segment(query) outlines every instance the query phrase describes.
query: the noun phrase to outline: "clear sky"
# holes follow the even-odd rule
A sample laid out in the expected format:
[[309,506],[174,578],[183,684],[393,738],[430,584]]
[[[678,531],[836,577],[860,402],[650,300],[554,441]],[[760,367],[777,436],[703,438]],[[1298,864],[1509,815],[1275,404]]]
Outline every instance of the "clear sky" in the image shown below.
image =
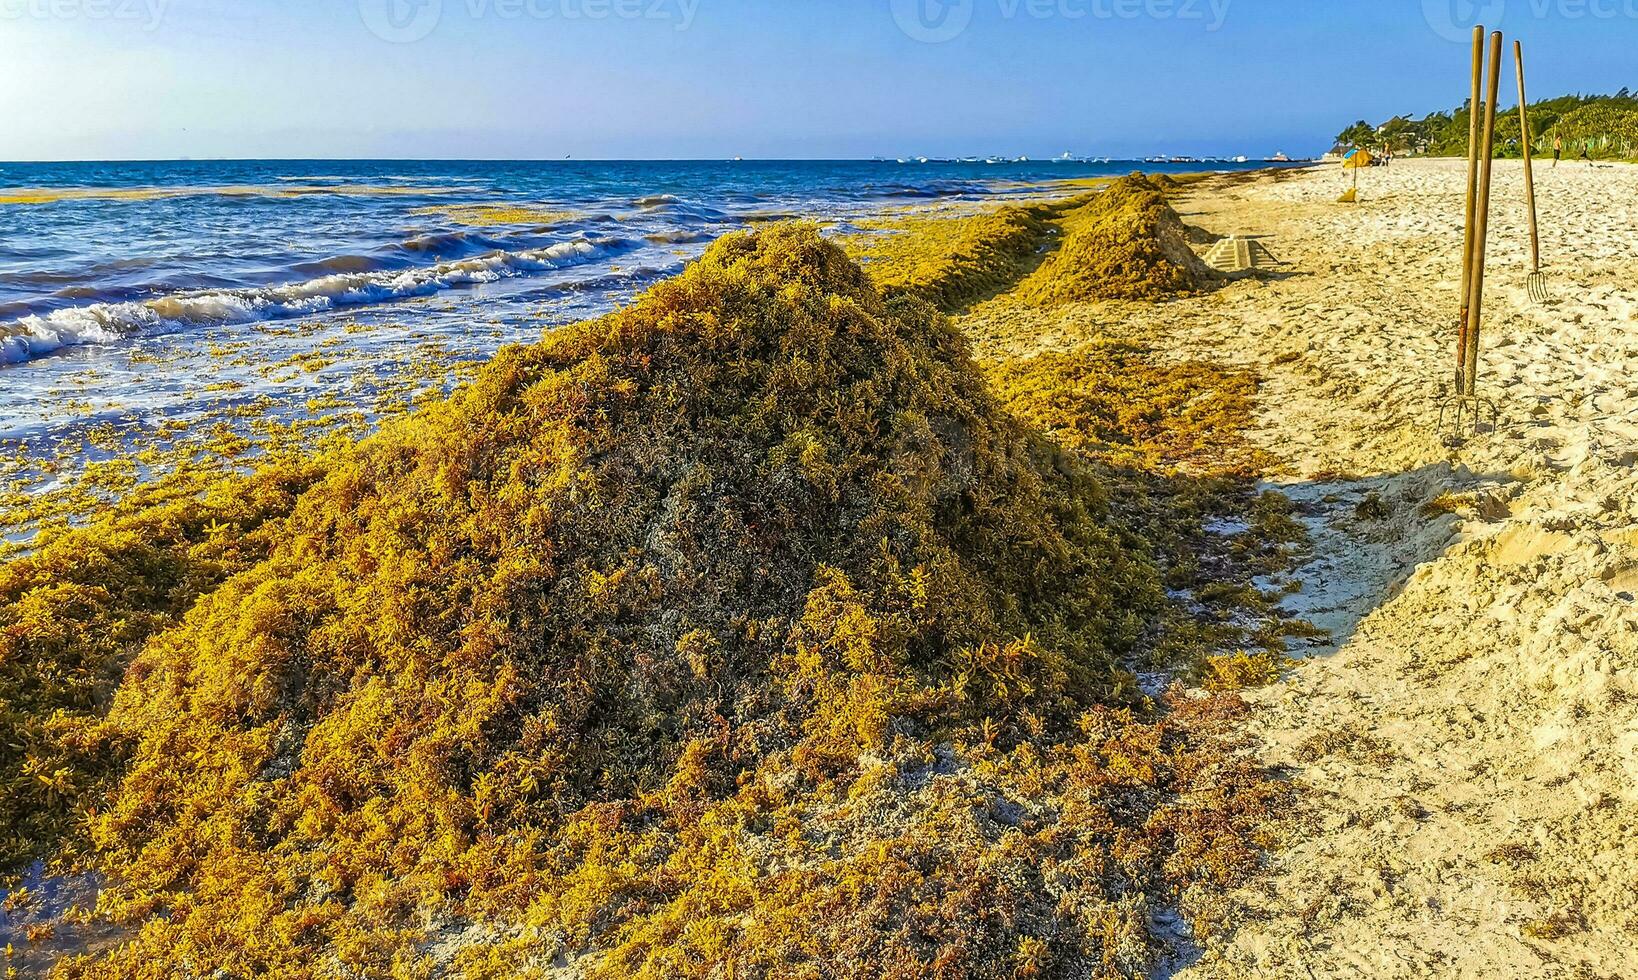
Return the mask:
[[840,0],[0,0],[0,160],[247,157],[621,158],[840,157],[991,154],[1144,156],[1156,153],[1314,153],[1348,122],[1452,106],[1462,100],[1467,82],[1465,31],[1478,13],[1526,42],[1534,96],[1638,88],[1638,0]]

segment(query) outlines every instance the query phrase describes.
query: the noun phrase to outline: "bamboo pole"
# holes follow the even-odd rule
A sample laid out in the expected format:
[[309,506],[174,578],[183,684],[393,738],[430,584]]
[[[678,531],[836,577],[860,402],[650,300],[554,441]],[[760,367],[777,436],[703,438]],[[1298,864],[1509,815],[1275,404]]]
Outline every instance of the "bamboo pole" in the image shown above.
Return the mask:
[[1521,42],[1516,40],[1514,46],[1519,96],[1519,107],[1523,144],[1523,156],[1527,203],[1532,252],[1532,274],[1540,273],[1540,247],[1536,200],[1533,179],[1532,156],[1532,135],[1528,120],[1528,105]]
[[1499,90],[1503,37],[1500,31],[1491,34],[1484,130],[1480,152],[1479,190],[1476,211],[1470,290],[1465,369],[1466,395],[1475,395],[1478,351],[1481,331],[1488,221],[1493,164],[1496,106]]
[[1465,371],[1470,309],[1471,281],[1473,257],[1480,134],[1481,92],[1484,64],[1484,27],[1480,25],[1474,28],[1473,37],[1468,174],[1466,196],[1460,316],[1456,357],[1456,394],[1460,395],[1466,392]]

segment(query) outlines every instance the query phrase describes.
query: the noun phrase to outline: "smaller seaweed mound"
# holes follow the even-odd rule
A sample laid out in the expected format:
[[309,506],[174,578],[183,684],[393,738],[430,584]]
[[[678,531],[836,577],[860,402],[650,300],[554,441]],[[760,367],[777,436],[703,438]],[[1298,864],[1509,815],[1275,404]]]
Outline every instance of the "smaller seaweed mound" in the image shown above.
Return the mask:
[[1078,211],[1066,216],[1064,226],[1068,234],[1061,248],[1050,256],[1020,287],[1020,296],[1041,306],[1096,300],[1155,300],[1204,290],[1213,280],[1214,275],[1189,247],[1187,229],[1167,202],[1165,191],[1140,173],[1120,179]]
[[72,857],[80,845],[71,839],[91,798],[109,774],[118,752],[98,728],[130,656],[150,637],[171,627],[199,597],[266,556],[276,522],[292,509],[296,496],[317,480],[314,467],[301,463],[222,481],[205,494],[157,504],[132,513],[114,513],[82,529],[42,537],[32,553],[0,566],[0,802],[0,880],[17,877],[35,860]]
[[1053,210],[1047,206],[1027,208],[1010,206],[979,214],[954,217],[918,217],[863,224],[872,234],[852,236],[842,241],[850,256],[860,261],[883,293],[916,295],[951,313],[1010,288],[1033,271],[1053,229],[1049,222]]

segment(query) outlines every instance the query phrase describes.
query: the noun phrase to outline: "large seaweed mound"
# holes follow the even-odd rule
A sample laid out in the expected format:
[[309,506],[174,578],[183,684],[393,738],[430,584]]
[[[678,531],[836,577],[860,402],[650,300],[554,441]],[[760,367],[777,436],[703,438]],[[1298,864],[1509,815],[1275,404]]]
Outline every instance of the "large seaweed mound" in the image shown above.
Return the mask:
[[1051,305],[1092,300],[1153,300],[1199,291],[1213,282],[1213,273],[1190,248],[1186,228],[1161,187],[1142,174],[1134,173],[1115,182],[1076,213],[1065,216],[1065,242],[1020,286],[1019,296],[1038,304]]
[[[1179,703],[1174,714],[1151,717],[1117,664],[1163,608],[1156,571],[1136,540],[1119,531],[1096,478],[997,405],[959,335],[921,299],[884,300],[860,269],[810,228],[782,226],[728,238],[627,309],[497,357],[466,390],[322,461],[321,476],[271,528],[272,541],[207,583],[178,623],[158,622],[128,670],[98,739],[127,747],[108,798],[88,807],[91,844],[106,882],[97,913],[128,925],[130,942],[114,952],[59,965],[65,976],[872,977],[1135,976],[1153,959],[1152,903],[1231,883],[1256,859],[1251,829],[1278,793],[1210,736],[1237,709],[1226,699]],[[216,549],[237,531],[212,521]]]

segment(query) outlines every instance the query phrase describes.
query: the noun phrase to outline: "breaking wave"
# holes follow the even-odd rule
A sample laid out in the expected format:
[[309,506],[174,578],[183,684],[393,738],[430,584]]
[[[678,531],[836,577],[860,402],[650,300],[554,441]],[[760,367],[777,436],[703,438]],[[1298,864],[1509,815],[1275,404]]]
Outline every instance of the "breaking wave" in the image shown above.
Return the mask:
[[341,307],[374,304],[433,294],[445,290],[589,263],[626,245],[618,239],[597,242],[581,239],[537,249],[494,252],[453,261],[394,271],[362,271],[345,257],[323,265],[335,271],[303,282],[252,288],[198,290],[138,301],[96,303],[28,316],[0,326],[0,364],[20,363],[70,346],[114,343],[137,332],[188,326],[233,324],[301,316]]

